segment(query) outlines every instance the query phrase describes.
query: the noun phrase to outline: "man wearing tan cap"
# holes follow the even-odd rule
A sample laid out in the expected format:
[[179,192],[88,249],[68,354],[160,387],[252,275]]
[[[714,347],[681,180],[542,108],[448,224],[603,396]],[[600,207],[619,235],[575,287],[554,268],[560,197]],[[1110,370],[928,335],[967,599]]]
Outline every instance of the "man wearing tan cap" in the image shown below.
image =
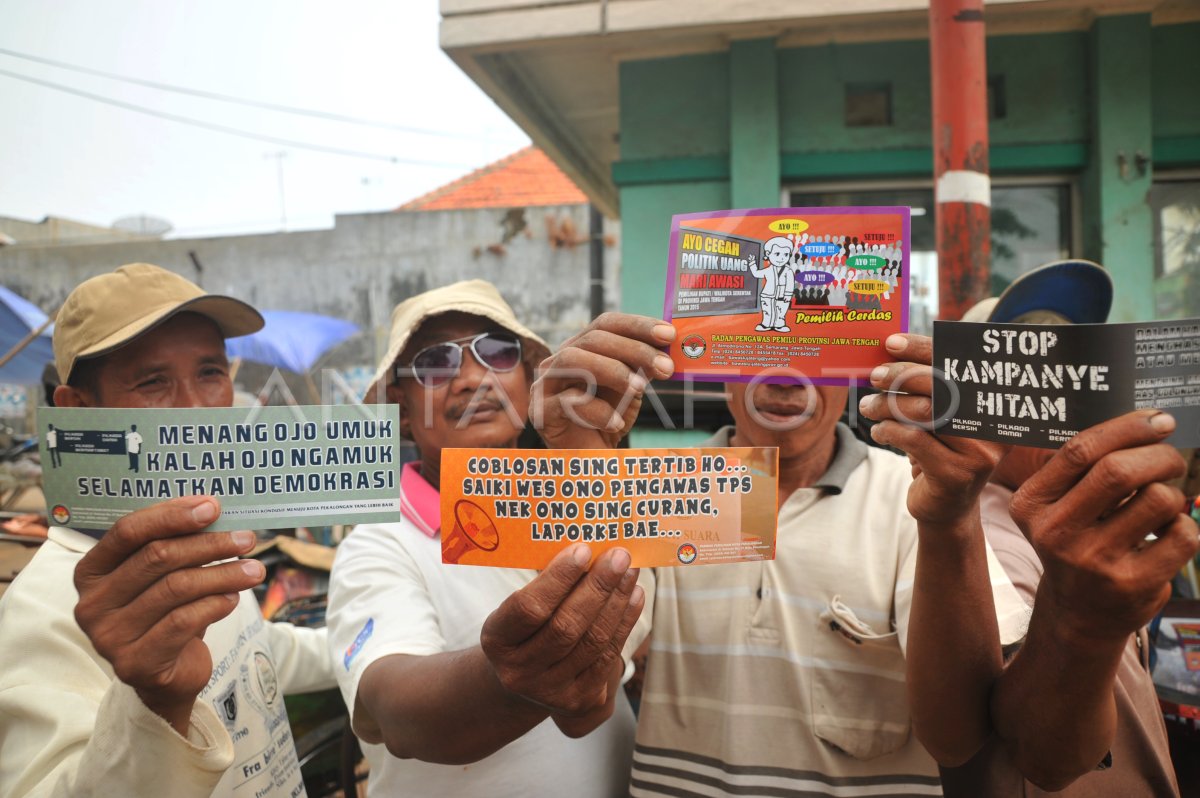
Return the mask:
[[331,579],[327,624],[339,683],[370,765],[369,795],[401,795],[415,789],[420,795],[494,798],[561,795],[602,798],[625,794],[632,752],[634,718],[620,685],[628,656],[647,631],[638,619],[648,599],[625,550],[606,551],[590,568],[586,545],[566,550],[542,572],[442,564],[440,537],[440,457],[443,447],[513,447],[526,423],[533,369],[549,352],[544,342],[520,323],[492,285],[477,279],[433,290],[407,300],[394,310],[389,348],[376,375],[373,390],[400,406],[401,433],[416,443],[422,459],[405,467],[400,478],[403,519],[397,523],[359,526],[339,548]]
[[[215,498],[196,496],[165,502],[127,515],[99,538],[58,526],[0,601],[0,795],[5,797],[232,796],[251,798],[303,795],[304,789],[283,701],[270,686],[274,680],[283,694],[332,686],[324,632],[264,622],[249,589],[264,578],[260,562],[235,559],[254,547],[253,532],[198,533],[221,513]],[[251,307],[233,298],[209,295],[179,276],[148,264],[133,264],[83,282],[69,297],[59,313],[54,338],[56,365],[63,384],[55,390],[55,404],[67,407],[229,407],[234,396],[223,339],[260,330],[263,318]]]

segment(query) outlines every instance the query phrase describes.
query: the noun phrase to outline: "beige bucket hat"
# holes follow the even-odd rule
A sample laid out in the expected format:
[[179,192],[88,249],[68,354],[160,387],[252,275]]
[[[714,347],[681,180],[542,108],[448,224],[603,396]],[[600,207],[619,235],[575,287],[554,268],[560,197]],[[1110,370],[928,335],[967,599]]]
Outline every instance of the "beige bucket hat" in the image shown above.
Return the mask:
[[57,315],[53,340],[56,367],[61,381],[66,385],[77,362],[110,353],[180,312],[193,312],[206,316],[216,323],[225,338],[247,335],[262,329],[265,320],[250,304],[227,296],[207,294],[202,289],[179,275],[152,264],[136,263],[122,266],[112,272],[94,277],[77,286],[70,294]]
[[535,365],[551,354],[546,342],[517,320],[511,308],[492,284],[484,280],[476,279],[456,283],[419,294],[400,303],[393,311],[387,351],[380,363],[365,396],[368,401],[375,397],[381,385],[388,385],[392,380],[390,372],[397,358],[404,349],[412,335],[427,318],[450,312],[461,312],[489,319],[522,339],[524,360]]

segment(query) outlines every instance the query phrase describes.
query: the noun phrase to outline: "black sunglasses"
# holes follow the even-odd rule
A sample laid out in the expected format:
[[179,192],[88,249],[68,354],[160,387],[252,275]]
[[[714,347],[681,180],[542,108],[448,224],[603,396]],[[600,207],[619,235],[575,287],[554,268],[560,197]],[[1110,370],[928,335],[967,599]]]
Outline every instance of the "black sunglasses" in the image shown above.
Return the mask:
[[500,372],[511,372],[521,363],[522,355],[521,339],[508,332],[493,331],[431,345],[417,352],[410,363],[393,367],[393,375],[397,380],[410,374],[422,385],[428,388],[438,387],[447,383],[459,373],[462,365],[464,344],[470,349],[476,361],[491,371]]

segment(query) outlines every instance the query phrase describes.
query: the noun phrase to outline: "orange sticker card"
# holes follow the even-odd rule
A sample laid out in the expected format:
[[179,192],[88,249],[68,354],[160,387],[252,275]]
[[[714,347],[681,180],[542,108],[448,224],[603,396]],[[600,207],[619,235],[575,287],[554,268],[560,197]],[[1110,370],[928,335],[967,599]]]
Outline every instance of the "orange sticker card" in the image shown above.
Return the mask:
[[630,551],[634,568],[772,560],[775,553],[778,450],[772,447],[735,448],[587,450],[444,449],[440,466],[443,563],[541,569],[562,549],[577,542],[585,542],[597,552],[618,546]]
[[670,355],[676,368],[673,377],[722,382],[810,382],[814,384],[869,385],[868,375],[875,366],[891,360],[882,346],[888,335],[908,330],[909,236],[910,210],[906,207],[831,207],[735,210],[675,215],[672,224],[664,315],[678,330]]

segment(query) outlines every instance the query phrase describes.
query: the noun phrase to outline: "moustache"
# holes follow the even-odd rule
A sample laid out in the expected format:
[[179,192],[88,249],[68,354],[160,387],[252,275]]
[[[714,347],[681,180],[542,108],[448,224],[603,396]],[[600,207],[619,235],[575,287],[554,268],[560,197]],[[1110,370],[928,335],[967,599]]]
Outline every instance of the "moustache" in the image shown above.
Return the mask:
[[506,413],[507,403],[489,391],[483,397],[475,396],[463,401],[449,403],[444,410],[444,417],[451,421],[457,421],[466,415],[491,410]]

